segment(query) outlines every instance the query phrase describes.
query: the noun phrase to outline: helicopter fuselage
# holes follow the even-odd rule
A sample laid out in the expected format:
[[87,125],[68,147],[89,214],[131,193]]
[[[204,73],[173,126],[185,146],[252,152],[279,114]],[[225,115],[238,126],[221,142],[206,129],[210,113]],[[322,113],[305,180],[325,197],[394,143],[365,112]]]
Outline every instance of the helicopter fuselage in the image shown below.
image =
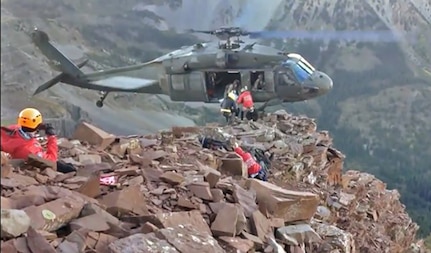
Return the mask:
[[[171,52],[154,60],[163,66],[163,70],[159,74],[160,85],[164,92],[170,95],[172,101],[193,101],[216,102],[225,95],[220,91],[236,79],[240,81],[242,87],[246,86],[252,91],[254,102],[264,102],[276,98],[286,102],[294,102],[308,100],[326,94],[333,86],[331,78],[326,74],[317,70],[298,54],[286,54],[274,48],[253,43],[231,43],[227,49],[225,44],[211,42],[207,43],[200,43]],[[262,84],[258,87],[253,87],[261,74]],[[215,90],[216,95],[213,97],[211,89]]]

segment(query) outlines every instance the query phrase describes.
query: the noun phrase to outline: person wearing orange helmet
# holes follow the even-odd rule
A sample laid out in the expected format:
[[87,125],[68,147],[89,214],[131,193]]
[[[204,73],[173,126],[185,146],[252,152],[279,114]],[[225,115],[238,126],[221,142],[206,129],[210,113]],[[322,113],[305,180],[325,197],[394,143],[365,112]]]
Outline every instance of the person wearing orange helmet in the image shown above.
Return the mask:
[[[17,124],[6,127],[1,127],[1,150],[7,153],[9,153],[12,159],[22,159],[26,160],[31,153],[45,159],[52,161],[57,162],[58,151],[57,140],[54,128],[48,124],[43,124],[42,114],[37,109],[31,108],[26,108],[19,113]],[[45,152],[43,148],[35,136],[38,130],[44,130],[47,137],[47,148]]]

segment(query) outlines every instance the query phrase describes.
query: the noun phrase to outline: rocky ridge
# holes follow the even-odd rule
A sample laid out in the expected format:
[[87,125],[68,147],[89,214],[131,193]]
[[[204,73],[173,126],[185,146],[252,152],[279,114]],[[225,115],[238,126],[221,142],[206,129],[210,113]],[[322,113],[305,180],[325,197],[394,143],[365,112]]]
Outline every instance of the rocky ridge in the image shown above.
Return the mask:
[[[326,96],[319,99],[287,106],[289,111],[300,112],[318,118],[319,124],[335,134],[337,144],[348,156],[346,162],[351,167],[375,173],[385,180],[390,188],[399,188],[411,215],[424,228],[431,227],[422,217],[428,217],[429,203],[420,188],[427,188],[429,180],[425,177],[420,177],[420,182],[406,178],[405,168],[414,168],[415,172],[408,175],[427,175],[430,147],[422,136],[427,136],[431,128],[429,111],[431,42],[429,0],[407,1],[378,0],[356,1],[349,0],[337,1],[324,0],[320,1],[273,1],[272,5],[257,0],[237,1],[213,1],[206,3],[194,0],[170,1],[131,0],[126,2],[110,1],[62,1],[42,0],[35,2],[2,0],[1,105],[2,124],[15,119],[17,113],[25,106],[34,106],[40,109],[46,117],[59,117],[57,130],[63,129],[64,134],[73,133],[74,121],[90,120],[107,131],[117,134],[148,133],[174,125],[192,125],[192,120],[199,124],[208,119],[212,121],[210,107],[201,106],[186,114],[190,107],[162,101],[156,96],[128,94],[113,94],[107,99],[106,108],[99,109],[93,105],[97,97],[97,92],[82,90],[61,84],[36,97],[29,96],[40,84],[58,74],[51,70],[44,57],[37,51],[23,31],[37,26],[47,31],[50,36],[72,60],[81,61],[80,57],[90,58],[89,71],[145,61],[182,46],[192,44],[198,40],[187,34],[177,34],[172,31],[186,28],[207,29],[225,25],[240,25],[251,30],[270,29],[282,30],[297,29],[365,29],[388,29],[419,35],[415,43],[404,41],[398,45],[358,43],[346,46],[344,42],[322,43],[311,44],[306,41],[262,41],[284,49],[301,53],[315,66],[331,75],[335,83],[334,90]],[[415,80],[409,69],[420,70],[425,60],[427,81]],[[429,234],[430,230],[422,229],[422,236]],[[129,122],[118,128],[116,122]],[[149,9],[147,5],[166,5]],[[149,124],[147,118],[154,119],[155,125]],[[350,150],[354,147],[364,147],[359,150]],[[200,13],[192,12],[197,8],[201,9]],[[189,116],[194,114],[198,120]],[[199,40],[213,39],[206,37]]]
[[[144,136],[115,136],[85,122],[78,126],[72,139],[58,139],[61,159],[76,166],[78,171],[64,174],[56,171],[55,164],[33,157],[25,163],[7,158],[7,154],[2,153],[1,194],[2,215],[1,220],[1,249],[5,252],[74,252],[307,252],[421,252],[421,244],[414,241],[418,227],[406,213],[396,190],[387,190],[385,184],[370,174],[350,170],[343,172],[344,155],[332,146],[332,140],[327,131],[318,131],[314,120],[278,111],[265,116],[262,121],[245,123],[229,127],[208,126],[204,127],[174,127],[170,130]],[[197,139],[198,134],[218,139],[235,139],[243,146],[261,147],[274,153],[269,182],[246,178],[246,170],[240,158],[228,151],[202,149]]]

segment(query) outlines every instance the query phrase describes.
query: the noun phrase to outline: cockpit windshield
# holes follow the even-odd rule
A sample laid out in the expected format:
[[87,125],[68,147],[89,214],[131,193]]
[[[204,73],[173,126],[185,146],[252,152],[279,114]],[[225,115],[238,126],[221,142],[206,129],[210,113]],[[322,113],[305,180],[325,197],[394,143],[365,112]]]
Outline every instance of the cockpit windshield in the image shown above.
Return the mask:
[[290,60],[294,60],[296,62],[302,62],[302,64],[303,64],[313,71],[315,71],[315,68],[306,60],[300,55],[295,53],[291,53],[286,56],[288,56]]
[[290,68],[295,76],[296,79],[301,83],[305,81],[307,79],[313,74],[315,70],[306,60],[301,57],[302,58],[297,58],[294,60],[286,60],[282,65]]
[[299,82],[303,82],[304,81],[308,78],[310,77],[312,72],[309,72],[309,70],[306,66],[304,69],[304,65],[299,62],[292,66],[293,67],[292,69]]
[[311,74],[313,74],[315,70],[312,66],[305,61],[303,60],[299,60],[297,64],[308,73]]

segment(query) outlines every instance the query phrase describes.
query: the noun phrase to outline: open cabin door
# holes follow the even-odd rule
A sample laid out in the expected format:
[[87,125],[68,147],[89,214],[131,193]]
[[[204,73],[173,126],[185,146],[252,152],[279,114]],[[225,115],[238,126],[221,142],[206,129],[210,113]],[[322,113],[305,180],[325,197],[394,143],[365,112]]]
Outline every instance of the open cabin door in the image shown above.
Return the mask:
[[170,96],[172,101],[207,101],[207,97],[206,93],[204,76],[205,77],[203,72],[192,72],[188,74],[180,74],[170,75],[169,81],[170,83],[169,88],[170,86]]

